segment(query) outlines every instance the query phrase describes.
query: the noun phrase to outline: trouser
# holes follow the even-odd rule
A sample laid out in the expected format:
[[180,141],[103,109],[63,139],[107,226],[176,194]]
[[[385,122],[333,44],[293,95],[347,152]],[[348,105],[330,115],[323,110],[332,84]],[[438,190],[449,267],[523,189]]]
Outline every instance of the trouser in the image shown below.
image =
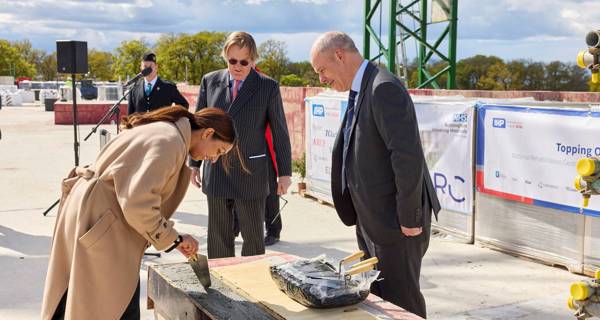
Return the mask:
[[403,237],[399,243],[382,246],[375,244],[364,231],[359,222],[356,229],[357,239],[359,248],[366,253],[364,259],[376,256],[379,261],[377,268],[380,272],[379,276],[382,280],[374,282],[371,287],[371,292],[385,300],[401,307],[410,312],[420,316],[426,319],[426,305],[424,297],[421,292],[419,282],[422,260],[428,248],[431,228],[431,210],[428,205],[423,208],[424,215],[423,232],[417,237]]
[[231,199],[208,196],[209,217],[208,230],[208,258],[216,258],[231,257],[235,256],[235,252],[234,215],[237,215],[239,226],[243,240],[242,252],[242,256],[247,256],[264,254],[265,248],[263,235],[265,198],[253,199]]
[[[137,287],[135,292],[129,304],[120,319],[123,320],[138,320],[141,318],[139,301],[140,299],[140,282],[138,281]],[[52,318],[52,320],[63,320],[65,315],[66,304],[67,294],[66,290],[58,305]],[[94,301],[89,303],[95,303]]]
[[281,215],[279,214],[280,206],[279,196],[277,193],[278,184],[277,179],[277,175],[273,166],[269,166],[269,180],[270,194],[266,197],[265,216],[265,227],[267,232],[267,236],[273,236],[279,238],[282,228],[282,224]]

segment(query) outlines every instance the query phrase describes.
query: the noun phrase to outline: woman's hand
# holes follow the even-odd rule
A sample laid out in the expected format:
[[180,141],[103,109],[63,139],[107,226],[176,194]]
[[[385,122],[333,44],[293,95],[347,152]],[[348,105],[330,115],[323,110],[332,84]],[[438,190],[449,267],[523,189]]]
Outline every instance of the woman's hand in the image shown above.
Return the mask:
[[193,236],[187,234],[183,234],[182,237],[183,241],[177,246],[177,250],[180,252],[187,258],[198,251],[198,241],[192,237]]
[[201,183],[202,185],[201,178],[201,174],[199,168],[195,167],[192,167],[192,173],[190,178],[192,185],[196,186],[197,188],[201,188]]

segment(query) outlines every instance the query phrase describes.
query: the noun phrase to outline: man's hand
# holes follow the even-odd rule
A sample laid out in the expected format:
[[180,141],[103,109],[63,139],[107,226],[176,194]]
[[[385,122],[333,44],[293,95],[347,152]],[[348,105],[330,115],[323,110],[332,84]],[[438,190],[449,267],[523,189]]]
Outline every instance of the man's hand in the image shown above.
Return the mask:
[[182,237],[183,241],[177,246],[177,250],[181,253],[187,258],[198,251],[198,241],[191,236],[192,235],[185,234]]
[[280,176],[278,180],[278,185],[277,194],[281,196],[282,195],[287,194],[287,192],[289,188],[291,185],[291,177],[289,176]]
[[404,235],[410,237],[412,237],[420,235],[422,232],[422,227],[412,228],[407,228],[403,226],[401,226],[401,230]]
[[190,178],[191,182],[191,184],[197,187],[197,188],[201,188],[201,180],[200,171],[198,167],[192,167],[192,173]]

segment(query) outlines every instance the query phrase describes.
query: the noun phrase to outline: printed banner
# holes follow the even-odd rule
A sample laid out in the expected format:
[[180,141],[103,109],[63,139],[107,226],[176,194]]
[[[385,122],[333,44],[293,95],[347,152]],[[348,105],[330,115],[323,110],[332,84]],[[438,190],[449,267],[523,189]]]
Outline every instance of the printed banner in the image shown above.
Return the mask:
[[469,214],[473,213],[473,122],[473,103],[463,102],[415,102],[415,106],[424,153],[436,192],[443,208],[449,210]]
[[552,109],[531,107],[480,105],[478,109],[477,156],[477,185],[478,191],[517,201],[578,213],[593,215],[600,215],[600,196],[592,197],[588,209],[582,210],[582,196],[574,189],[574,181],[576,174],[576,163],[581,157],[600,156],[600,140],[597,135],[600,125],[600,113],[568,109]]

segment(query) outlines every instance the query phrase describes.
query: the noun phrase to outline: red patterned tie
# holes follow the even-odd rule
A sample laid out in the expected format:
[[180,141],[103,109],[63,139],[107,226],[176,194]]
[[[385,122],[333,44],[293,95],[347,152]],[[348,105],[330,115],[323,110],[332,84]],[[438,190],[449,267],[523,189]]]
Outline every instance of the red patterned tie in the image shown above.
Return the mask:
[[232,92],[233,100],[235,100],[236,96],[237,98],[239,83],[241,81],[237,80],[234,80],[234,82]]

